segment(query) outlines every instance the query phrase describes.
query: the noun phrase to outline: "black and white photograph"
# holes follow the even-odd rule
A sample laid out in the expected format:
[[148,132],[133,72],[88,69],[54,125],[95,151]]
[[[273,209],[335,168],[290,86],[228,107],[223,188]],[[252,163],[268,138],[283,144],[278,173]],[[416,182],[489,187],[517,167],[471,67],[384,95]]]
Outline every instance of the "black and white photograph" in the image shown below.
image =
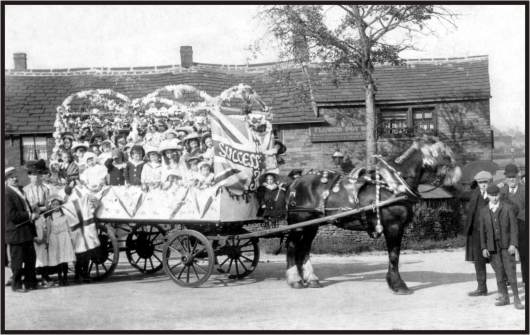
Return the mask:
[[253,332],[487,332],[528,333],[528,246],[527,185],[528,1],[444,3],[356,2],[311,3],[179,2],[44,2],[2,1],[2,153],[3,157],[1,333]]

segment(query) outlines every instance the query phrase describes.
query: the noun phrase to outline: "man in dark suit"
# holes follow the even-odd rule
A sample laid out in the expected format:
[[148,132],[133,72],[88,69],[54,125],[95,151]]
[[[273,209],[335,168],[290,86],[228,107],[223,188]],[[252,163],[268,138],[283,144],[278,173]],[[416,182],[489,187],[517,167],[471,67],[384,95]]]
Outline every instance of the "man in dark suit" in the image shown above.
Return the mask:
[[[37,289],[37,282],[35,272],[35,266],[36,256],[33,242],[36,232],[34,221],[39,215],[34,213],[23,193],[19,188],[16,170],[12,167],[7,167],[5,171],[6,184],[5,191],[5,231],[6,241],[9,245],[11,261],[11,267],[13,275],[12,290],[16,292],[25,292],[29,289]],[[24,283],[25,288],[21,285]]]
[[528,228],[525,217],[526,211],[526,195],[525,186],[520,182],[518,174],[519,174],[519,170],[515,164],[508,164],[505,168],[505,177],[506,175],[505,183],[499,185],[502,199],[509,202],[515,206],[518,227],[519,239],[518,241],[519,245],[518,249],[520,257],[523,282],[527,284],[528,276],[528,255],[529,251],[528,246]]
[[468,293],[469,296],[483,296],[487,295],[487,288],[486,281],[487,277],[486,268],[486,263],[489,261],[483,257],[480,241],[480,233],[479,216],[480,210],[488,204],[488,199],[486,194],[486,190],[492,179],[492,173],[485,171],[481,171],[474,176],[474,188],[462,197],[470,201],[467,207],[466,220],[464,228],[464,233],[466,237],[466,241],[465,260],[474,263],[477,283],[477,290]]
[[518,242],[518,230],[515,213],[514,206],[500,199],[500,189],[495,185],[489,185],[487,191],[489,201],[488,206],[484,207],[480,210],[480,238],[482,251],[485,258],[489,258],[492,266],[495,272],[499,292],[503,297],[494,304],[497,306],[504,306],[510,303],[504,275],[506,274],[508,280],[514,296],[514,305],[516,309],[524,309],[519,297],[517,285],[515,255]]

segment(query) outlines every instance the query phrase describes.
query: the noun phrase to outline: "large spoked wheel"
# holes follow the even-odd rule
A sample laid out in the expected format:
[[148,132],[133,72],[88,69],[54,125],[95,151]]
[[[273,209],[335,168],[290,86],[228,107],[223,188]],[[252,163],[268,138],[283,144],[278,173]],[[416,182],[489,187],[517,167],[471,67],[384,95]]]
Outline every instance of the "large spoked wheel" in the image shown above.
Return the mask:
[[100,241],[100,246],[92,251],[88,267],[91,279],[96,280],[101,280],[110,276],[114,271],[118,263],[119,257],[119,249],[118,242],[115,236],[113,229],[100,223],[97,227],[98,236]]
[[219,246],[216,250],[216,263],[218,272],[228,274],[229,278],[234,279],[240,279],[245,277],[254,271],[258,264],[260,252],[259,249],[258,239],[249,239],[237,240],[227,239],[224,246]]
[[164,270],[178,285],[186,287],[198,287],[207,281],[213,270],[214,262],[214,252],[209,240],[205,236],[198,232],[193,230],[181,230],[174,233],[163,246],[163,266]]
[[159,225],[138,225],[132,229],[132,230],[127,237],[126,242],[126,252],[127,258],[130,264],[141,272],[144,273],[154,273],[163,268],[162,255],[162,248],[164,243],[164,239],[167,231]]

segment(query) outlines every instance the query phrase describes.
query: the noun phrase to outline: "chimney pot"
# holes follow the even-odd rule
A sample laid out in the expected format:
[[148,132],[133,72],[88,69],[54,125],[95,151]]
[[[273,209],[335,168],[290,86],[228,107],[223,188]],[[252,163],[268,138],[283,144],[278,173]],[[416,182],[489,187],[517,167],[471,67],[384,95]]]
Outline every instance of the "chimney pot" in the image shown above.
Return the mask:
[[14,53],[13,55],[14,59],[14,63],[15,71],[26,71],[27,69],[27,57],[26,53]]
[[192,46],[181,46],[180,48],[181,66],[185,68],[189,68],[189,67],[193,66],[193,51]]

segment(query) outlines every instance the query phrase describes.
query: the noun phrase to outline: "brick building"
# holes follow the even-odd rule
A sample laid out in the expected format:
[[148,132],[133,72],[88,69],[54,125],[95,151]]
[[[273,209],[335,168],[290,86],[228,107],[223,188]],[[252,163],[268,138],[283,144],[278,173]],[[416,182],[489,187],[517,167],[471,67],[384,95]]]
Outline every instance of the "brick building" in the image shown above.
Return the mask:
[[[189,84],[214,96],[235,84],[246,83],[252,86],[272,109],[274,114],[273,124],[277,134],[287,145],[286,164],[282,167],[285,172],[295,167],[312,168],[332,168],[331,154],[338,149],[350,156],[355,164],[364,159],[364,93],[361,78],[353,76],[334,76],[315,65],[309,68],[309,80],[298,67],[288,63],[275,63],[248,65],[218,65],[193,62],[192,47],[181,47],[181,64],[147,67],[46,69],[27,69],[26,54],[14,54],[15,68],[5,70],[5,89],[4,148],[6,164],[20,166],[24,160],[32,159],[37,151],[39,158],[48,158],[53,147],[52,135],[56,108],[69,94],[88,89],[110,89],[125,94],[131,99],[141,97],[161,87],[172,84]],[[383,154],[399,150],[410,143],[409,136],[424,132],[431,133],[450,143],[462,164],[475,159],[491,159],[492,139],[489,104],[490,92],[487,56],[465,58],[418,60],[408,60],[402,66],[380,66],[376,68],[378,127],[378,148]],[[344,116],[345,126],[332,126],[328,121],[337,119],[337,115]],[[311,106],[310,87],[317,108]]]

